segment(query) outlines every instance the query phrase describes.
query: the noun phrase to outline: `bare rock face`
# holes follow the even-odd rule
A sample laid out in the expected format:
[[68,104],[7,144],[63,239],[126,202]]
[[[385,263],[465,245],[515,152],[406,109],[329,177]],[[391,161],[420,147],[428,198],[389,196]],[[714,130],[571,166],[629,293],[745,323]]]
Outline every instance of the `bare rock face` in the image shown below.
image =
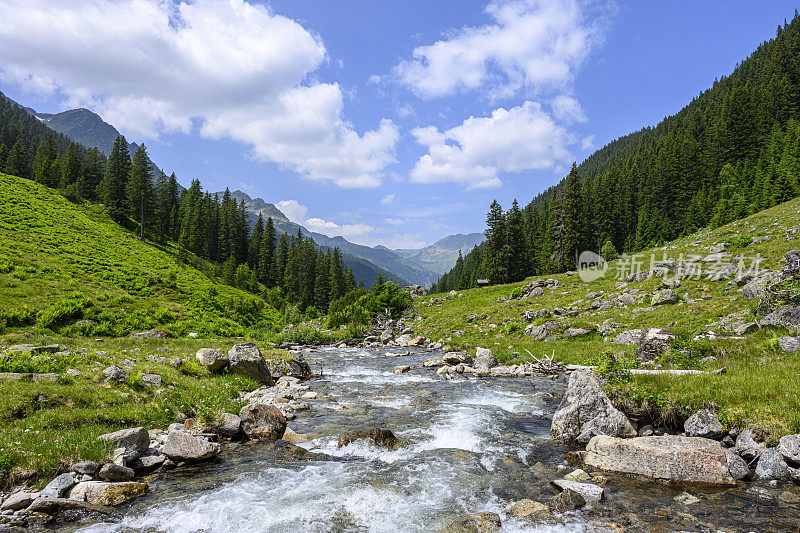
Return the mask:
[[244,406],[240,411],[239,416],[241,420],[241,427],[243,432],[251,439],[266,441],[274,441],[282,438],[286,429],[286,420],[280,410],[274,406],[255,403]]
[[594,437],[587,446],[584,460],[586,464],[595,468],[616,472],[640,475],[655,479],[723,485],[732,485],[742,477],[742,460],[733,453],[727,453],[720,443],[706,438],[666,435],[625,439],[603,436]]
[[213,443],[185,431],[175,430],[171,430],[168,435],[164,446],[161,451],[165,455],[169,458],[175,461],[198,461],[210,459],[217,456],[220,451],[220,447],[218,443]]
[[606,435],[616,437],[635,437],[637,433],[635,428],[625,414],[615,408],[603,389],[596,375],[588,370],[580,370],[573,373],[570,377],[566,393],[562,402],[553,417],[551,428],[551,434],[555,439],[563,441],[575,441],[586,444],[593,437],[597,435]]
[[273,378],[264,358],[257,346],[253,343],[245,343],[235,345],[228,351],[229,372],[249,377],[260,383],[270,386],[274,384]]

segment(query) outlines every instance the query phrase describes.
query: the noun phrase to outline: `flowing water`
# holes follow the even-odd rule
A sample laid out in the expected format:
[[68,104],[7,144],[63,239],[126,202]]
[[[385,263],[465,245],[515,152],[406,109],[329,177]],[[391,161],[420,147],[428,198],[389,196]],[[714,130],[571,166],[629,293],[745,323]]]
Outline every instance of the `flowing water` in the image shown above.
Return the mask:
[[[395,532],[437,530],[460,514],[490,511],[501,514],[504,531],[582,532],[587,531],[800,531],[800,503],[783,503],[800,494],[794,487],[765,488],[775,499],[769,500],[746,493],[745,488],[725,489],[676,488],[659,483],[605,474],[605,500],[591,509],[559,516],[559,522],[541,523],[508,517],[505,506],[524,497],[543,502],[557,493],[550,484],[567,450],[549,439],[550,418],[565,387],[563,383],[543,378],[528,378],[444,380],[425,367],[394,376],[389,370],[399,364],[416,364],[437,354],[423,353],[400,357],[385,357],[378,350],[325,348],[307,355],[323,370],[323,377],[307,382],[319,397],[310,401],[312,409],[288,424],[294,431],[314,437],[301,447],[330,456],[322,459],[298,459],[274,453],[269,445],[253,443],[234,446],[219,463],[162,474],[150,495],[125,508],[121,521],[83,526],[86,531],[238,532],[243,531]],[[389,427],[402,442],[394,452],[357,442],[338,450],[337,437],[342,431],[362,427]]]

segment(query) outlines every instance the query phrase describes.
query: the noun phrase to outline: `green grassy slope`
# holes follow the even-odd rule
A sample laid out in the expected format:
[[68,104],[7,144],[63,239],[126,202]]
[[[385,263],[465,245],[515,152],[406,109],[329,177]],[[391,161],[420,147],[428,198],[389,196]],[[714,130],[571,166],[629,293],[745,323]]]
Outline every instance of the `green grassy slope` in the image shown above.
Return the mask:
[[[549,318],[567,325],[594,328],[609,320],[617,324],[616,331],[653,327],[668,328],[682,337],[690,355],[662,362],[663,367],[692,368],[708,370],[727,367],[727,374],[692,377],[637,377],[632,385],[625,385],[626,401],[658,407],[654,412],[671,413],[678,417],[699,406],[714,406],[730,425],[756,424],[771,428],[775,434],[800,431],[800,356],[776,352],[772,338],[788,333],[777,329],[763,329],[739,339],[704,341],[691,341],[692,337],[707,330],[709,325],[732,313],[741,312],[746,320],[753,320],[757,301],[742,298],[741,287],[729,284],[729,280],[683,279],[676,291],[681,298],[688,294],[689,300],[650,309],[650,293],[661,285],[660,277],[627,284],[626,289],[640,289],[641,301],[624,307],[613,307],[607,310],[591,309],[590,292],[600,293],[601,301],[625,289],[616,289],[617,277],[624,264],[619,260],[611,262],[606,277],[586,284],[576,275],[542,276],[559,280],[561,287],[546,290],[543,296],[498,303],[500,297],[508,298],[513,289],[524,286],[536,278],[530,278],[521,283],[462,291],[463,297],[428,304],[445,295],[432,295],[415,306],[423,318],[417,332],[452,346],[469,349],[477,346],[490,347],[500,360],[519,362],[546,355],[567,363],[601,365],[606,351],[626,351],[628,364],[635,365],[635,347],[613,344],[596,332],[584,337],[538,341],[524,334],[528,323],[522,316],[523,311],[572,307],[580,309],[578,316]],[[656,259],[709,255],[712,245],[737,240],[738,236],[769,237],[766,241],[731,250],[730,257],[741,253],[748,257],[758,255],[763,258],[762,267],[778,271],[783,266],[785,253],[800,246],[800,198],[715,230],[705,230],[640,254],[647,270],[652,253]],[[699,359],[713,352],[719,360],[709,363],[698,363]],[[468,314],[486,315],[470,323],[465,319]],[[718,334],[727,334],[719,328],[711,328]]]
[[[133,331],[160,328],[181,336],[193,331],[203,335],[237,336],[256,330],[269,330],[279,322],[279,314],[259,298],[228,286],[215,283],[196,269],[175,260],[176,249],[141,242],[107,217],[101,205],[69,202],[55,191],[25,179],[0,174],[0,318],[8,327],[34,325],[53,329],[67,335],[124,335]],[[80,319],[92,320],[98,324],[73,325]]]

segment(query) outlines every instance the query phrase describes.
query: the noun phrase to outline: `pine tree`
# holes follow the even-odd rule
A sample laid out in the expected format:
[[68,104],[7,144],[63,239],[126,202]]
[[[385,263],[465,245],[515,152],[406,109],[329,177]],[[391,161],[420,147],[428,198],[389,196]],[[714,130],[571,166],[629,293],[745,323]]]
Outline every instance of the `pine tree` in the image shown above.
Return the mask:
[[487,216],[486,245],[487,253],[485,257],[486,263],[486,275],[493,284],[508,282],[508,257],[509,251],[507,243],[506,220],[502,208],[496,200],[491,203],[489,212]]
[[506,238],[508,247],[508,281],[512,282],[524,280],[528,273],[528,253],[525,232],[523,215],[515,198],[511,208],[506,215],[507,223],[507,234]]
[[330,269],[331,253],[329,248],[327,252],[318,251],[316,265],[316,274],[314,287],[315,293],[315,305],[321,312],[327,312],[328,306],[330,302],[331,289],[330,284]]
[[260,249],[262,244],[264,231],[264,224],[263,217],[260,213],[257,221],[250,236],[248,251],[248,266],[255,272],[258,268],[261,253]]
[[564,217],[564,229],[562,239],[563,258],[560,267],[565,270],[575,269],[581,240],[581,228],[583,224],[583,219],[581,207],[581,180],[574,162],[572,168],[565,181],[562,206]]
[[80,148],[78,144],[74,142],[70,142],[63,163],[61,171],[61,176],[59,184],[59,188],[64,190],[68,187],[73,186],[80,180],[82,164],[82,156]]
[[20,177],[28,177],[28,166],[25,147],[20,137],[14,144],[4,164],[3,171],[7,174]]
[[99,186],[98,195],[102,201],[107,207],[111,216],[120,219],[126,214],[126,185],[130,175],[131,163],[126,140],[123,136],[118,136],[114,142],[103,179]]
[[260,252],[258,268],[258,277],[261,283],[268,287],[272,287],[276,285],[277,281],[275,274],[276,267],[275,263],[276,235],[273,221],[271,217],[267,217],[263,234],[263,240],[260,247]]
[[105,158],[97,148],[90,148],[86,153],[84,157],[80,175],[77,184],[77,192],[79,196],[88,200],[93,200],[97,199],[97,189],[103,178],[105,167]]
[[149,161],[145,147],[142,143],[137,149],[134,155],[132,164],[130,168],[130,175],[126,185],[126,197],[128,213],[132,218],[139,219],[140,225],[140,239],[144,241],[145,229],[145,223],[149,216],[152,209],[153,196],[152,187],[152,178]]
[[57,187],[59,182],[58,167],[56,163],[57,157],[53,136],[49,135],[39,143],[33,163],[34,180],[49,187]]

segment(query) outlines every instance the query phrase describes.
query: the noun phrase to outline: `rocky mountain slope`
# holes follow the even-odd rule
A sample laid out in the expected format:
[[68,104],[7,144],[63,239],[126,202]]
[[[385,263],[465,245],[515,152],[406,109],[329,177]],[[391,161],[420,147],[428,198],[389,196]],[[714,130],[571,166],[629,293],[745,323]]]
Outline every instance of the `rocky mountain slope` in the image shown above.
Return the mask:
[[391,251],[420,267],[438,274],[443,274],[452,268],[458,257],[459,251],[464,255],[468,254],[473,248],[485,240],[485,236],[481,233],[471,233],[469,234],[454,234],[443,238],[429,246],[417,249],[396,249]]

